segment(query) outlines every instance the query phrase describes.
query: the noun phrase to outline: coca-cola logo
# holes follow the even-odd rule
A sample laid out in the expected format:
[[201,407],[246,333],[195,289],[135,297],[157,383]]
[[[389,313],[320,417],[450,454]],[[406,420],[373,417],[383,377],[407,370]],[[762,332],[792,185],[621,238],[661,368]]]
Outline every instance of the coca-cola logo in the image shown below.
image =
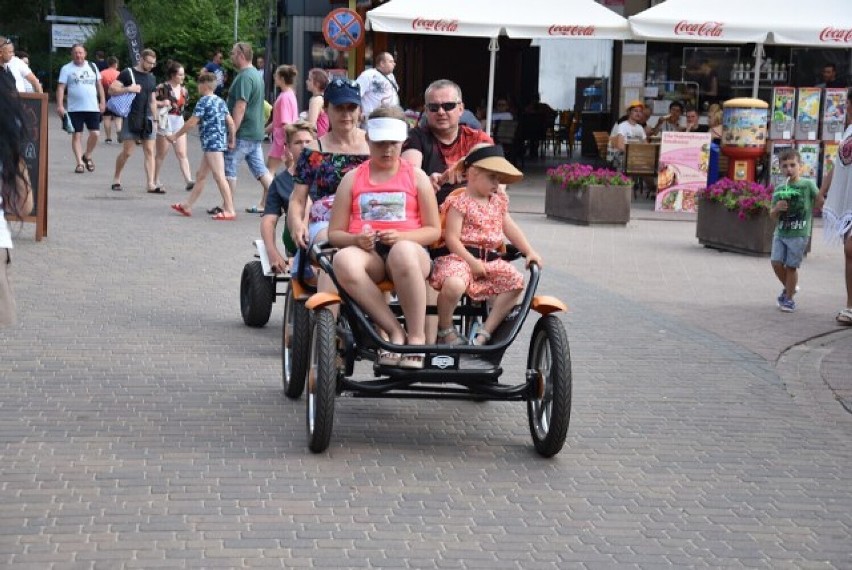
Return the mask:
[[852,29],[836,29],[832,27],[825,27],[820,33],[818,38],[822,41],[832,41],[838,43],[848,43],[852,42]]
[[692,23],[685,21],[680,21],[674,26],[674,35],[685,35],[705,37],[721,37],[724,31],[722,22],[708,22]]
[[412,28],[415,30],[426,30],[438,32],[456,32],[458,29],[458,20],[442,20],[444,19],[434,20],[426,19],[417,17],[412,21]]
[[595,26],[564,25],[551,25],[548,29],[548,35],[555,36],[553,35],[562,36],[595,36]]

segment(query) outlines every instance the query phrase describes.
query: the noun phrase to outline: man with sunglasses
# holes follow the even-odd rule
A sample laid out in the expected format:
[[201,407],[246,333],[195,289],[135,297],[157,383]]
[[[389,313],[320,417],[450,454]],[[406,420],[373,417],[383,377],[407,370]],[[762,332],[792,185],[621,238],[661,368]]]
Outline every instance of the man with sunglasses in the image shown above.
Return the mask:
[[460,119],[464,110],[461,89],[456,83],[446,79],[441,79],[430,84],[425,91],[425,99],[426,125],[416,127],[410,131],[409,135],[403,146],[402,157],[416,167],[422,168],[430,178],[440,205],[450,192],[464,183],[454,165],[466,156],[474,146],[480,143],[494,144],[492,138],[482,131],[460,124]]
[[41,93],[43,92],[42,85],[25,61],[15,53],[14,45],[11,39],[0,36],[0,74],[5,75],[4,84],[11,76],[12,82],[12,86],[19,92],[28,92],[26,91]]
[[[259,205],[246,208],[247,213],[262,213],[269,187],[272,181],[272,176],[266,167],[261,146],[265,133],[264,100],[264,86],[262,74],[253,66],[253,50],[251,44],[244,42],[236,42],[231,50],[231,61],[238,72],[228,92],[227,105],[233,119],[236,131],[236,146],[225,151],[225,175],[231,188],[232,196],[235,196],[238,169],[240,161],[245,160],[254,178],[260,182],[263,190]],[[221,216],[223,213],[212,211],[214,215]]]
[[16,86],[16,81],[12,71],[8,64],[8,61],[6,57],[8,47],[14,47],[11,40],[4,36],[0,36],[0,89],[9,92],[13,92],[17,91]]

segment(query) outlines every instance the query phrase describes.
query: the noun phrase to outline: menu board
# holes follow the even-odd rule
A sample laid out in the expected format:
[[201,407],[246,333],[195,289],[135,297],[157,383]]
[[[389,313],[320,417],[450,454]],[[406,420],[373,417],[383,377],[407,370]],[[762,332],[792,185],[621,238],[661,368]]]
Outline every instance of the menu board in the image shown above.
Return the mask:
[[820,116],[820,108],[822,88],[799,88],[797,102],[795,128],[795,135],[796,140],[809,141],[817,140],[818,129]]
[[794,144],[791,142],[781,142],[773,141],[771,153],[770,172],[770,181],[773,186],[776,187],[783,185],[786,178],[781,172],[780,167],[780,154],[786,150],[794,148]]
[[792,87],[777,87],[773,89],[772,104],[772,111],[770,119],[770,129],[769,138],[773,140],[789,140],[793,137],[795,114],[795,102],[796,90]]
[[48,95],[39,93],[19,93],[27,133],[25,146],[23,150],[23,158],[27,166],[34,203],[32,212],[19,218],[6,214],[6,218],[15,220],[20,219],[26,222],[35,222],[36,226],[35,238],[37,242],[47,235],[47,184],[48,174],[47,161],[48,147],[47,124]]
[[833,170],[837,156],[839,145],[837,142],[823,142],[823,150],[822,171],[821,180],[825,179],[825,176]]
[[658,187],[655,205],[655,211],[682,212],[696,212],[696,191],[706,189],[708,172],[711,137],[709,133],[700,133],[664,132],[662,136],[658,172]]
[[847,104],[847,90],[844,88],[827,88],[825,90],[822,120],[822,139],[830,141],[840,141],[844,130]]
[[801,157],[800,179],[811,179],[816,184],[818,184],[818,179],[820,163],[820,151],[821,144],[818,142],[797,142],[796,147]]

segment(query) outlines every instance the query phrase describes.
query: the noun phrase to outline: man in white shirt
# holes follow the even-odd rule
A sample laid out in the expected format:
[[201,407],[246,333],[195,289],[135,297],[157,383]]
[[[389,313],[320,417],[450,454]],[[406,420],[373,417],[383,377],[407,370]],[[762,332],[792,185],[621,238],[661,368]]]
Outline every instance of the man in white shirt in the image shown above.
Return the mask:
[[615,127],[610,138],[608,149],[608,155],[617,169],[621,170],[623,166],[623,161],[626,148],[626,144],[634,142],[644,142],[646,139],[646,134],[644,129],[640,123],[644,117],[644,103],[639,100],[633,100],[628,104],[627,111],[627,120],[620,123]]
[[14,45],[10,39],[3,38],[0,47],[0,62],[11,75],[15,82],[15,85],[18,92],[33,92],[42,93],[42,87],[40,82],[25,62],[15,55]]
[[381,52],[375,58],[375,68],[366,69],[357,79],[361,93],[361,116],[366,119],[373,110],[381,106],[399,106],[400,102],[398,85],[393,73],[395,66],[394,56],[387,52]]
[[[75,173],[82,173],[86,170],[92,172],[95,168],[92,155],[98,141],[101,116],[105,108],[105,96],[99,70],[94,64],[86,60],[86,50],[82,44],[76,44],[71,48],[72,61],[62,67],[60,71],[56,96],[57,112],[61,118],[66,114],[65,97],[67,90],[67,111],[75,130],[72,136],[72,150],[77,162]],[[82,152],[82,133],[85,125],[89,132],[86,147],[86,153]]]

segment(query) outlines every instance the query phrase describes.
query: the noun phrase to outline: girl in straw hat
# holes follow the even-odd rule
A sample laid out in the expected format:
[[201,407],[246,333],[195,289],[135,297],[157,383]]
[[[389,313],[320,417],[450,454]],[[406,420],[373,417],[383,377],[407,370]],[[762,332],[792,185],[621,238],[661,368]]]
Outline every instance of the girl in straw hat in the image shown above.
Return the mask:
[[527,265],[533,262],[541,264],[541,258],[530,245],[522,231],[508,213],[509,198],[500,185],[519,182],[524,176],[504,158],[501,146],[477,145],[456,167],[465,174],[468,186],[459,192],[448,197],[442,206],[442,212],[447,213],[443,239],[450,254],[437,259],[430,281],[431,286],[440,291],[438,298],[438,344],[464,344],[464,340],[452,324],[452,315],[455,307],[465,292],[474,300],[493,299],[493,306],[486,321],[472,340],[475,345],[488,344],[494,330],[505,318],[518,301],[524,285],[523,275],[508,262],[499,258],[498,248],[502,247],[505,237],[527,257]]

